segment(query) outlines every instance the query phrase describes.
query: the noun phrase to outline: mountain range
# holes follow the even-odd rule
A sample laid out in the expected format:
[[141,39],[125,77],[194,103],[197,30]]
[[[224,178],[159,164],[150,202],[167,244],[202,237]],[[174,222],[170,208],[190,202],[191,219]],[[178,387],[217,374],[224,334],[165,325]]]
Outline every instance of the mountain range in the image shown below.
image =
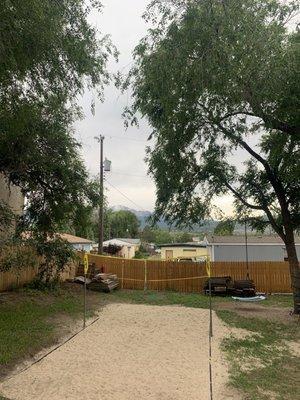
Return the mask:
[[[154,214],[150,211],[144,210],[138,210],[134,209],[121,205],[117,205],[110,208],[114,211],[118,211],[122,210],[129,211],[136,215],[140,223],[140,228],[143,229],[145,225],[149,224],[148,219]],[[181,229],[179,230],[190,232],[212,232],[218,223],[218,221],[212,220],[205,220],[200,224],[196,224],[189,228]],[[157,223],[158,227],[162,229],[170,229],[170,225],[162,219]]]

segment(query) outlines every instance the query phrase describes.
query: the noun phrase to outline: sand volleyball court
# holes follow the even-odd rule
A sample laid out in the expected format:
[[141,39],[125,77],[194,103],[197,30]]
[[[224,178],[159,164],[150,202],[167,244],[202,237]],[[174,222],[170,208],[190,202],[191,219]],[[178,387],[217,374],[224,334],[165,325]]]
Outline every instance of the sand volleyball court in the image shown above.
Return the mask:
[[[184,400],[209,400],[208,335],[208,310],[188,308],[176,306],[155,306],[124,304],[115,304],[104,307],[99,320],[41,361],[20,374],[9,379],[0,385],[0,393],[12,400]],[[214,392],[214,400],[237,399],[241,397],[232,394],[226,386],[228,379],[228,369],[219,347],[223,337],[231,333],[214,314],[213,362]]]

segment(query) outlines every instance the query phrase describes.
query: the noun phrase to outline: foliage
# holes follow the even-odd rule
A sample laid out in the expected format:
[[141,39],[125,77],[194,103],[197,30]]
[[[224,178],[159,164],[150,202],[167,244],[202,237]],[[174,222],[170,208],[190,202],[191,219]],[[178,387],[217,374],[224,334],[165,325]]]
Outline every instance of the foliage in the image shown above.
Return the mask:
[[[291,222],[295,229],[299,222],[299,159],[297,155],[297,135],[270,130],[263,118],[265,114],[283,118],[286,124],[294,120],[293,116],[271,107],[278,107],[277,97],[288,101],[290,86],[286,84],[289,78],[296,84],[294,73],[296,67],[295,50],[296,31],[288,35],[283,22],[294,12],[294,7],[283,6],[275,1],[271,4],[253,0],[245,0],[242,8],[240,1],[233,0],[225,4],[216,1],[190,2],[154,2],[159,7],[169,10],[170,19],[162,17],[162,27],[152,30],[135,50],[136,64],[127,78],[133,82],[135,100],[131,113],[139,111],[147,117],[153,128],[152,136],[156,138],[155,148],[147,150],[150,169],[154,176],[158,190],[156,214],[174,222],[186,220],[196,222],[210,213],[213,196],[232,192],[236,197],[240,213],[246,209],[265,212],[278,231],[282,232],[282,227],[276,217],[278,206],[278,191],[282,190],[290,205],[289,209]],[[230,162],[230,156],[237,148],[246,151],[251,157],[242,170]],[[256,149],[249,146],[249,135],[254,136],[258,145]],[[288,129],[293,130],[293,122]],[[262,128],[266,133],[262,137]],[[280,190],[275,186],[280,183]],[[295,95],[291,101],[296,101]]]
[[30,240],[35,246],[38,254],[41,258],[39,266],[38,276],[38,280],[48,285],[59,281],[59,274],[67,267],[69,263],[77,259],[76,253],[71,245],[66,241],[62,239],[58,236],[46,237],[42,235],[38,234],[34,234]]
[[135,214],[129,211],[123,210],[119,210],[121,211],[110,212],[107,219],[108,229],[110,234],[110,238],[133,238],[137,237],[138,233],[139,225],[139,221]]
[[[70,219],[65,223],[60,225],[60,232],[68,232],[80,237],[86,238],[94,240],[98,237],[98,213],[100,198],[100,183],[98,177],[87,180],[86,189],[87,187],[86,197],[82,203],[79,203],[70,216]],[[106,198],[105,200],[105,213],[106,211]]]
[[149,254],[146,248],[142,245],[140,245],[139,250],[136,251],[135,254],[134,258],[137,259],[147,259],[149,256]]
[[97,90],[98,96],[102,96],[103,88],[110,78],[106,68],[106,63],[110,55],[116,55],[108,37],[104,36],[97,38],[97,31],[88,21],[89,14],[95,6],[100,10],[100,3],[96,0],[87,1],[81,0],[47,1],[31,0],[26,2],[4,1],[1,6],[0,49],[0,171],[13,183],[19,186],[27,197],[27,213],[24,222],[36,228],[54,232],[63,221],[68,219],[78,205],[84,203],[88,195],[87,174],[79,154],[79,144],[72,136],[72,123],[82,114],[76,104],[76,100],[86,87]]
[[175,232],[174,235],[174,241],[178,243],[182,243],[191,242],[193,237],[193,235],[187,232]]
[[111,244],[107,245],[109,246],[104,246],[103,249],[104,253],[106,253],[112,255],[116,255],[122,248],[122,247],[117,245]]
[[[299,2],[289,2],[253,0],[233,0],[227,1],[209,0],[197,1],[174,0],[169,2],[153,0],[145,18],[159,21],[135,49],[135,62],[123,87],[132,83],[134,100],[132,107],[124,112],[134,123],[138,112],[147,118],[153,129],[154,146],[148,149],[149,168],[154,177],[157,188],[156,218],[162,217],[169,222],[191,224],[211,215],[215,197],[230,194],[234,196],[238,218],[245,217],[262,229],[267,221],[286,244],[295,298],[295,309],[300,314],[300,272],[293,233],[300,227],[300,167],[299,150],[300,146],[299,125],[299,60],[299,30],[293,24],[287,29],[287,24],[299,7]],[[245,160],[243,164],[236,160]]]
[[175,242],[181,243],[188,242],[192,241],[192,237],[193,237],[190,233],[184,232],[177,232],[169,231],[146,225],[143,230],[140,234],[140,237],[143,242],[148,243],[163,244]]
[[235,225],[235,221],[229,219],[225,219],[225,220],[219,222],[215,229],[214,230],[214,234],[217,235],[232,235],[234,231]]
[[39,265],[39,260],[38,255],[34,247],[25,242],[18,240],[8,240],[1,244],[0,249],[0,272],[12,271],[19,274],[22,269],[30,267],[35,268]]
[[12,225],[15,217],[13,212],[9,206],[9,205],[4,202],[5,201],[0,200],[0,232],[4,232],[8,230]]

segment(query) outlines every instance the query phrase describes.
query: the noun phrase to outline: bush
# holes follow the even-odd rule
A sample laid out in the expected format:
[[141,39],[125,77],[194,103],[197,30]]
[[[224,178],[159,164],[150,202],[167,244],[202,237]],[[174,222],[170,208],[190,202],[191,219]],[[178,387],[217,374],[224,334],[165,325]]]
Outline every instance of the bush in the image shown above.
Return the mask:
[[12,270],[19,274],[21,270],[28,267],[35,268],[39,265],[39,258],[37,252],[33,246],[27,243],[20,240],[12,240],[4,242],[0,248],[0,271],[4,272]]
[[75,261],[77,257],[76,253],[73,248],[68,242],[64,240],[59,237],[47,238],[46,239],[42,236],[34,237],[34,240],[38,255],[42,258],[39,266],[38,277],[39,280],[48,286],[50,283],[54,283],[59,281],[59,276],[61,272],[63,272],[70,262]]

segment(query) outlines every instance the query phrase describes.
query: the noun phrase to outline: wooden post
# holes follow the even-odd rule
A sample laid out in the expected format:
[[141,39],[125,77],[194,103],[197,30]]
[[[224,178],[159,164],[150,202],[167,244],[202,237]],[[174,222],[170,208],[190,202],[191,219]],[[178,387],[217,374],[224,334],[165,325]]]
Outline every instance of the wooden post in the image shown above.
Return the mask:
[[144,263],[144,291],[148,290],[147,289],[147,261],[145,258]]
[[124,262],[126,261],[122,260],[122,276],[121,280],[122,280],[121,287],[123,290],[124,286]]

